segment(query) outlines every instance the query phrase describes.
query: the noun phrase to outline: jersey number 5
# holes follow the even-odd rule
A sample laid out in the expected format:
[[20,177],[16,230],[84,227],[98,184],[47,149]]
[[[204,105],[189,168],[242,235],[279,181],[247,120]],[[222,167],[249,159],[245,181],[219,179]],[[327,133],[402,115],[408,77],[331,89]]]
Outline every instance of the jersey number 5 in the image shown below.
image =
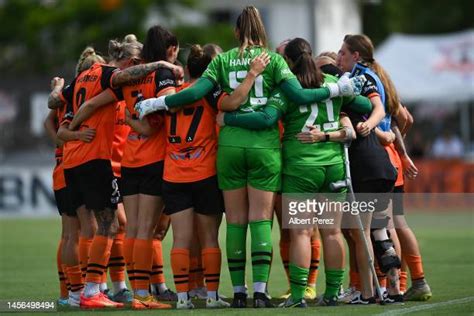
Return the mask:
[[[260,75],[255,78],[254,86],[254,93],[255,97],[250,97],[250,105],[254,106],[261,105],[265,105],[267,102],[267,97],[264,97],[263,86],[263,77],[264,76]],[[231,88],[235,90],[241,83],[238,79],[242,80],[246,77],[248,72],[244,70],[240,71],[233,71],[229,73],[229,84]],[[248,101],[246,100],[244,103]]]

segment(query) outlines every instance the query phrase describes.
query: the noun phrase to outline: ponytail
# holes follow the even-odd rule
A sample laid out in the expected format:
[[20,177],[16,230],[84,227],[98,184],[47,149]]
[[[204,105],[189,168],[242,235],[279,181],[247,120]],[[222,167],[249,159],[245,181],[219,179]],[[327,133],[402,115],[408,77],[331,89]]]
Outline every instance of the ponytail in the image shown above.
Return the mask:
[[95,50],[93,47],[87,46],[81,54],[79,59],[76,65],[75,73],[76,77],[78,75],[85,70],[89,69],[94,63],[105,63],[105,61],[101,56],[96,54]]
[[322,73],[312,55],[312,50],[310,44],[305,40],[301,38],[295,38],[288,43],[285,48],[285,55],[292,63],[291,69],[301,84],[305,88],[319,88],[324,81]]
[[238,34],[240,44],[239,51],[240,55],[243,56],[243,53],[246,48],[252,46],[258,46],[266,48],[267,46],[267,37],[265,29],[258,9],[253,6],[246,6],[243,10],[237,19],[236,24],[236,29],[238,30]]

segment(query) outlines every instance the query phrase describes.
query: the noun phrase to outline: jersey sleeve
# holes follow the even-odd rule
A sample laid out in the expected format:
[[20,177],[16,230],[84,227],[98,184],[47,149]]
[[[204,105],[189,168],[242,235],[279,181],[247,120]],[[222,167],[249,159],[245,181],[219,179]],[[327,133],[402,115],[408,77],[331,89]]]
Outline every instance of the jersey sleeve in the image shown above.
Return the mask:
[[60,125],[67,124],[71,123],[74,117],[74,110],[72,101],[71,103],[67,102],[69,103],[66,103],[66,109],[63,117],[61,118]]
[[370,98],[374,96],[380,96],[375,79],[371,76],[369,74],[365,74],[365,76],[367,80],[362,89],[361,94],[362,95],[366,97]]
[[105,65],[102,65],[101,87],[104,91],[108,89],[110,89],[113,93],[118,101],[122,100],[124,99],[121,88],[116,88],[112,87],[112,78],[115,73],[119,71],[119,69],[118,68]]
[[76,80],[78,78],[75,78],[70,84],[63,88],[62,93],[61,91],[60,97],[64,103],[71,104],[73,103],[73,99],[74,91]]
[[172,88],[174,89],[177,86],[175,76],[171,70],[166,68],[161,68],[156,71],[155,76],[155,95],[158,96],[162,95],[168,90]]
[[223,91],[219,85],[216,85],[213,89],[213,90],[208,93],[205,97],[206,100],[212,108],[216,110],[220,110],[222,101],[226,95],[229,95],[227,93]]
[[296,78],[296,77],[291,71],[288,65],[281,55],[274,53],[271,58],[274,64],[273,72],[274,70],[273,76],[275,79],[276,86],[277,84],[278,86],[281,82]]
[[221,64],[222,55],[218,55],[213,59],[204,72],[201,77],[209,79],[214,83],[216,84],[221,82],[220,80],[219,73],[220,75],[219,66],[220,62]]
[[289,102],[287,98],[285,96],[280,90],[281,89],[277,89],[272,92],[272,94],[267,102],[267,106],[270,106],[275,108],[280,111],[283,115],[287,113],[288,109]]

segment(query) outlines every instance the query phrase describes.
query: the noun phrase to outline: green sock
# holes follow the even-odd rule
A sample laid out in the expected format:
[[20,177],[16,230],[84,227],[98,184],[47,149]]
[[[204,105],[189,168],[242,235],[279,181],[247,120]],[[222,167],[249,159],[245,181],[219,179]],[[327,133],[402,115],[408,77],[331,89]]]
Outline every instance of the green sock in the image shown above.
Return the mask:
[[307,285],[307,283],[309,272],[309,268],[305,268],[299,267],[290,262],[289,266],[290,284],[291,292],[291,296],[294,302],[300,301],[304,296],[305,289]]
[[338,296],[339,290],[344,278],[344,270],[330,270],[326,269],[325,271],[326,281],[326,289],[324,294],[324,298],[329,299],[333,298]]
[[268,282],[269,277],[272,254],[271,225],[271,220],[261,220],[259,221],[250,222],[251,240],[252,263],[253,277],[253,282]]
[[227,223],[226,245],[228,265],[233,286],[245,286],[245,276],[246,254],[246,247],[247,225],[244,225]]

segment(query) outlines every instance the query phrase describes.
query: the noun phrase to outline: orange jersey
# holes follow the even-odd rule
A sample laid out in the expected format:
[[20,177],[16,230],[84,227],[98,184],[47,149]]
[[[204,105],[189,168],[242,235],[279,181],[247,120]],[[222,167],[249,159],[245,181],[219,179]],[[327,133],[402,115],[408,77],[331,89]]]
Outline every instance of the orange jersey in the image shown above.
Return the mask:
[[[78,140],[67,142],[64,147],[64,168],[66,169],[78,166],[92,160],[99,159],[110,160],[112,155],[112,145],[114,136],[115,116],[116,109],[114,102],[101,107],[89,118],[82,123],[79,129],[90,128],[96,130],[96,135],[92,142],[86,143]],[[65,88],[62,93],[62,97],[68,104],[68,109],[63,122],[70,122],[81,105],[86,101],[96,96],[107,89],[111,89],[111,79],[116,68],[102,64],[96,63],[89,69],[83,72],[76,77],[72,84]],[[120,91],[112,90],[117,98],[121,98]]]
[[[165,124],[167,136],[166,156],[164,166],[164,173],[163,177],[166,181],[175,182],[192,182],[201,180],[212,176],[216,174],[216,156],[217,146],[216,115],[218,111],[218,104],[222,96],[224,95],[220,88],[216,88],[204,98],[191,105],[186,106],[176,113],[166,113]],[[186,84],[181,87],[186,88],[190,84]]]
[[[56,191],[66,187],[63,165],[63,148],[58,146],[57,146],[55,150],[55,155],[56,163],[55,167],[53,171],[53,190]],[[59,128],[59,124],[64,116],[66,110],[66,106],[64,106],[56,110],[56,130],[60,129]]]
[[112,150],[112,157],[111,161],[114,174],[115,177],[121,177],[121,162],[126,141],[128,135],[130,131],[130,127],[125,123],[125,115],[126,103],[123,101],[116,103],[116,109],[115,126],[113,143]]
[[[163,124],[160,125],[162,114],[147,115],[147,119],[152,126],[158,126],[158,131],[149,136],[142,135],[132,129],[131,128],[126,141],[124,152],[122,159],[122,166],[130,168],[142,167],[163,160],[165,156],[166,141],[165,138],[166,136]],[[175,77],[171,71],[167,69],[160,69],[137,81],[133,84],[122,88],[123,96],[126,102],[126,106],[133,118],[137,118],[138,115],[134,108],[138,98],[140,95],[145,99],[151,98],[162,95],[176,86]]]
[[404,184],[403,169],[400,157],[393,143],[390,144],[384,147],[388,154],[391,162],[394,167],[396,168],[398,175],[397,173],[397,178],[395,184],[395,186],[400,186]]

